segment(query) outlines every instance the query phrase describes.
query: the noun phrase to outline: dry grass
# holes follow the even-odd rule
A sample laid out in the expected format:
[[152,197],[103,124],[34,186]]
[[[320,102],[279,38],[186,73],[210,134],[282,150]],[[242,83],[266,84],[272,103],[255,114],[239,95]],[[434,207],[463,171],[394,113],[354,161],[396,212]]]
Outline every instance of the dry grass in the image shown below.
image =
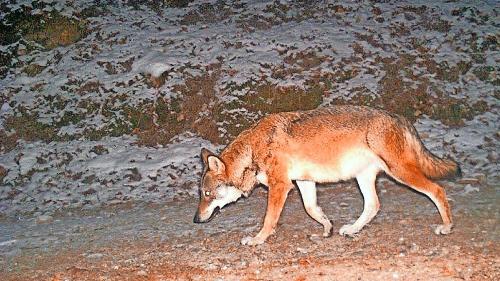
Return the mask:
[[38,113],[28,113],[26,109],[20,108],[20,114],[13,116],[8,116],[5,120],[4,126],[6,130],[0,130],[0,151],[5,152],[9,151],[15,148],[19,139],[22,139],[26,141],[31,141],[40,140],[47,141],[57,140],[57,132],[56,128],[50,125],[43,123],[38,120]]
[[[402,116],[414,122],[420,115],[424,114],[433,119],[439,120],[445,124],[451,126],[462,126],[465,120],[470,120],[475,116],[489,110],[487,103],[483,101],[472,103],[465,99],[461,99],[454,97],[448,93],[444,93],[437,87],[430,82],[428,78],[416,75],[404,69],[411,69],[411,66],[417,64],[422,67],[426,67],[430,73],[436,74],[436,78],[446,81],[455,82],[472,67],[470,62],[460,62],[456,66],[450,67],[445,64],[439,65],[434,61],[426,59],[421,62],[417,63],[414,56],[406,55],[402,55],[397,59],[383,59],[378,62],[384,64],[382,68],[386,73],[379,83],[380,87],[380,92],[377,96],[372,94],[366,89],[359,89],[359,93],[354,93],[349,99],[341,98],[332,99],[334,104],[350,104],[365,105],[384,109]],[[405,81],[403,78],[409,78],[412,82]]]
[[214,65],[200,76],[187,78],[185,84],[176,86],[174,90],[177,94],[176,98],[167,100],[161,98],[156,101],[133,108],[127,108],[127,119],[131,122],[134,129],[133,132],[139,136],[141,144],[147,145],[166,144],[176,135],[188,131],[196,134],[216,144],[227,143],[252,124],[260,117],[272,113],[288,111],[314,109],[322,103],[322,91],[308,91],[295,87],[278,87],[269,83],[244,85],[250,87],[249,93],[229,102],[222,101],[220,97],[224,95],[231,95],[231,89],[221,94],[217,88],[217,82],[222,74],[219,65]]
[[223,21],[229,18],[233,13],[230,7],[226,5],[224,1],[219,1],[213,4],[211,3],[206,3],[199,5],[197,9],[189,11],[183,18],[180,22],[183,25],[193,25],[199,23],[209,24],[212,23],[218,23]]
[[52,49],[59,46],[67,46],[78,41],[86,35],[87,31],[83,21],[79,21],[65,17],[57,13],[53,13],[36,16],[32,16],[28,17],[22,21],[20,23],[17,27],[27,40],[34,41],[44,46],[45,48]]

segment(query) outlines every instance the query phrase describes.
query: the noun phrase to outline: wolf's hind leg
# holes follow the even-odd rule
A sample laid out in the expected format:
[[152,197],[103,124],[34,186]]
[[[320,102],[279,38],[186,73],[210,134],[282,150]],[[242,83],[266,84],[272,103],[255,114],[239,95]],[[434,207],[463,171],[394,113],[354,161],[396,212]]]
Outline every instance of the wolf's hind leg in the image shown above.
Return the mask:
[[362,213],[358,219],[354,223],[350,225],[345,225],[340,228],[339,234],[345,236],[351,236],[357,233],[368,223],[369,223],[378,212],[380,205],[376,191],[375,184],[376,177],[378,172],[378,168],[369,168],[363,172],[356,177],[359,186],[364,199],[364,208]]
[[331,236],[332,232],[332,225],[328,217],[324,214],[322,210],[317,204],[316,183],[312,181],[296,181],[298,187],[300,191],[304,206],[307,212],[312,218],[318,222],[323,225],[324,229],[323,236],[327,237]]
[[444,188],[426,177],[419,169],[411,165],[401,165],[400,169],[392,169],[390,175],[399,181],[418,191],[423,193],[429,197],[437,207],[442,218],[443,224],[436,227],[434,231],[436,235],[443,234],[450,234],[453,226],[452,222],[451,211]]

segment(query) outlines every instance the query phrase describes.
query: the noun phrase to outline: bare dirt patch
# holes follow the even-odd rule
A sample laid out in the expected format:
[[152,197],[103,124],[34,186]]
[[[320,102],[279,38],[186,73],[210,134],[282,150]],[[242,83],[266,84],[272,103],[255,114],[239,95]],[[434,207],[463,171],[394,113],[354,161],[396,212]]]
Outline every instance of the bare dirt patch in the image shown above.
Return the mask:
[[[265,244],[255,247],[240,246],[241,237],[258,232],[265,209],[266,191],[258,188],[251,197],[226,208],[209,224],[193,224],[192,219],[197,202],[193,200],[182,200],[163,205],[127,205],[111,207],[95,211],[77,211],[63,215],[55,215],[52,223],[41,225],[28,218],[23,219],[17,225],[2,221],[2,245],[0,249],[0,268],[5,280],[212,280],[223,278],[228,280],[414,280],[496,280],[500,277],[498,236],[498,197],[493,186],[479,186],[480,192],[463,195],[463,185],[455,184],[447,189],[452,202],[455,225],[454,232],[447,236],[435,236],[430,226],[441,222],[434,205],[423,196],[388,181],[379,181],[378,186],[382,207],[378,216],[356,238],[346,238],[335,234],[329,238],[321,238],[321,227],[305,214],[298,191],[291,192],[277,231]],[[319,203],[333,221],[335,230],[357,218],[362,209],[362,199],[353,182],[349,182],[319,189]],[[11,242],[4,242],[7,234]]]

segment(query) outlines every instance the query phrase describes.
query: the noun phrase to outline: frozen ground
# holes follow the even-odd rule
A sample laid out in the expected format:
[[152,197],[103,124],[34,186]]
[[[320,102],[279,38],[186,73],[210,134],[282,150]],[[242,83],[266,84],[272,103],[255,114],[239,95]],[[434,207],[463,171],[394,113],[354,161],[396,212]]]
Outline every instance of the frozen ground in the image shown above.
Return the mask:
[[[45,1],[18,0],[0,4],[0,234],[1,274],[20,280],[53,277],[57,280],[72,279],[168,279],[176,275],[186,279],[225,277],[229,279],[278,279],[281,266],[297,280],[316,280],[305,273],[350,277],[418,279],[418,273],[442,279],[486,279],[498,276],[498,250],[499,176],[498,153],[500,149],[498,68],[500,57],[498,42],[499,4],[495,1],[344,1],[186,1],[186,7],[172,7],[176,1]],[[305,109],[344,103],[369,105],[395,112],[413,121],[427,147],[437,155],[453,157],[462,167],[464,178],[447,184],[457,222],[456,232],[448,238],[433,237],[427,225],[438,222],[434,208],[426,200],[401,188],[381,190],[385,209],[364,234],[353,240],[336,237],[325,240],[308,239],[318,228],[304,213],[297,198],[293,197],[278,234],[266,247],[240,248],[236,243],[245,232],[256,231],[262,214],[263,194],[231,207],[210,225],[198,226],[191,225],[201,166],[198,154],[201,147],[220,149],[257,118],[272,112]],[[340,220],[353,220],[362,203],[351,182],[346,196],[326,188],[321,195],[329,214],[340,228]],[[42,26],[36,32],[25,27]],[[364,268],[355,267],[361,259]]]
[[[342,237],[336,234],[329,238],[321,237],[322,227],[305,214],[298,191],[292,191],[283,214],[278,231],[265,244],[255,247],[240,246],[241,237],[258,231],[265,208],[266,191],[258,188],[251,197],[226,208],[209,224],[193,224],[192,220],[197,201],[192,199],[177,201],[166,204],[144,204],[115,206],[93,211],[76,211],[57,215],[49,222],[37,222],[35,218],[1,221],[0,236],[10,238],[0,244],[0,272],[4,280],[498,280],[500,274],[498,212],[496,188],[484,185],[480,193],[464,194],[457,188],[449,187],[448,192],[452,202],[456,227],[450,236],[434,236],[431,225],[439,223],[440,218],[431,202],[423,196],[386,180],[381,180],[378,184],[382,207],[378,216],[354,239]],[[319,203],[333,221],[335,231],[358,216],[362,207],[361,196],[354,184],[351,182],[319,188]]]
[[[2,57],[7,63],[2,69],[0,127],[0,213],[10,215],[21,212],[34,213],[49,213],[66,208],[84,208],[134,200],[146,201],[167,200],[177,196],[195,195],[200,168],[198,156],[201,146],[221,147],[259,117],[272,112],[312,108],[340,103],[365,104],[384,108],[412,119],[428,147],[439,155],[449,155],[459,161],[467,177],[474,177],[491,184],[498,183],[499,118],[498,37],[498,6],[496,1],[430,3],[423,1],[375,3],[362,1],[341,4],[332,2],[212,1],[192,2],[185,9],[154,5],[155,1],[34,1],[15,1],[1,6],[4,25],[22,35],[17,41],[10,37],[0,38]],[[41,35],[59,26],[86,26],[74,44],[62,38],[54,43]],[[31,25],[45,25],[46,29],[33,34],[22,28]],[[50,24],[50,19],[64,17],[75,21]],[[73,29],[59,31],[71,38]],[[134,143],[149,145],[149,149]]]

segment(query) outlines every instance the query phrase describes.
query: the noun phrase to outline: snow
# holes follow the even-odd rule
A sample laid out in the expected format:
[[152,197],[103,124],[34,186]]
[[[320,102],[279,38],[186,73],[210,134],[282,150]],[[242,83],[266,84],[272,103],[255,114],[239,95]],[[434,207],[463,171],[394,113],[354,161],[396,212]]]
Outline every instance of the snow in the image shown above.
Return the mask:
[[[215,151],[216,147],[204,140],[197,137],[187,135],[178,138],[176,142],[163,148],[141,147],[134,144],[135,139],[130,137],[108,138],[101,141],[80,141],[41,143],[43,142],[23,143],[18,150],[9,152],[0,158],[0,165],[13,168],[3,180],[5,186],[22,187],[22,192],[27,195],[21,199],[20,205],[8,205],[6,201],[0,202],[0,210],[5,209],[19,211],[36,211],[43,203],[46,211],[53,211],[69,204],[70,198],[72,207],[81,207],[91,202],[95,204],[108,202],[114,199],[126,200],[145,200],[153,202],[170,199],[183,192],[193,196],[197,195],[198,183],[201,169],[200,150],[205,147]],[[31,174],[29,181],[24,183],[27,174]],[[7,191],[1,197],[7,196]]]
[[[460,162],[465,173],[472,174],[480,172],[488,175],[489,184],[498,184],[499,166],[487,160],[488,153],[499,150],[497,85],[477,79],[472,70],[479,66],[494,67],[492,74],[496,78],[500,59],[497,45],[481,51],[486,62],[477,64],[472,57],[485,43],[488,36],[497,37],[498,1],[464,1],[458,2],[402,1],[374,4],[368,1],[342,3],[343,11],[335,11],[335,5],[327,1],[304,7],[292,1],[279,1],[290,10],[280,11],[273,1],[231,1],[215,9],[215,16],[208,13],[210,7],[219,5],[219,1],[194,1],[186,8],[163,8],[158,12],[144,6],[134,9],[121,0],[107,6],[108,14],[88,19],[90,34],[76,44],[51,50],[38,49],[16,57],[17,62],[32,63],[47,67],[39,74],[31,78],[20,67],[14,68],[0,81],[0,130],[20,105],[38,116],[41,123],[52,124],[57,123],[66,112],[85,113],[85,119],[58,128],[57,136],[75,136],[88,130],[103,129],[106,124],[117,123],[125,114],[118,109],[126,105],[133,107],[158,96],[171,97],[176,95],[175,86],[184,84],[186,78],[199,76],[211,65],[220,64],[221,77],[216,82],[219,101],[228,102],[236,100],[252,91],[246,83],[262,83],[306,89],[305,84],[313,75],[355,70],[357,74],[349,80],[334,83],[327,91],[322,106],[339,97],[349,98],[358,87],[365,87],[375,96],[379,94],[379,82],[385,74],[378,60],[408,54],[416,56],[416,64],[401,70],[402,80],[416,84],[407,73],[426,78],[440,90],[471,102],[486,101],[491,110],[466,122],[463,127],[451,128],[423,115],[416,123],[417,130],[428,135],[423,141],[437,155],[449,154]],[[195,197],[201,166],[198,155],[201,147],[219,148],[198,136],[188,134],[179,137],[166,147],[140,147],[132,136],[107,137],[99,141],[91,141],[84,138],[58,142],[22,142],[14,150],[0,155],[0,164],[8,170],[0,191],[0,212],[33,211],[101,204],[117,198],[125,200],[167,200],[186,193]],[[413,39],[427,50],[428,59],[453,67],[463,61],[472,61],[472,68],[455,82],[440,80],[426,68],[418,65],[423,59],[410,43]],[[84,9],[91,6],[95,1],[45,1],[47,5],[34,13],[54,10],[74,18]],[[285,58],[309,51],[322,58],[319,64],[309,69],[286,63]],[[427,7],[423,13],[429,19],[438,16],[450,24],[448,33],[422,27],[426,22],[411,8]],[[112,99],[116,106],[111,115],[103,115],[101,109],[89,114],[79,106],[86,99],[102,104]],[[166,73],[165,84],[158,89],[149,88],[142,79],[148,75],[159,77]],[[32,0],[17,0],[5,5],[11,10],[32,6]],[[298,71],[273,78],[273,69],[297,67]],[[395,23],[408,27],[408,34],[393,35]],[[85,85],[91,82],[99,83],[98,91],[81,92]],[[65,107],[57,109],[48,101],[50,97],[60,98]],[[365,55],[354,52],[353,43],[361,45]],[[478,23],[471,22],[481,15],[488,15],[488,19]],[[91,150],[100,146],[107,153],[97,154]],[[453,16],[451,11],[462,9],[466,11],[459,16]],[[228,113],[245,113],[246,109],[231,109]],[[189,20],[189,14],[198,12],[201,17]],[[375,15],[372,11],[375,6],[381,9],[381,15]],[[14,191],[20,194],[9,200]],[[115,69],[109,73],[105,65]],[[231,11],[226,16],[224,9]],[[130,70],[125,66],[130,61]]]

